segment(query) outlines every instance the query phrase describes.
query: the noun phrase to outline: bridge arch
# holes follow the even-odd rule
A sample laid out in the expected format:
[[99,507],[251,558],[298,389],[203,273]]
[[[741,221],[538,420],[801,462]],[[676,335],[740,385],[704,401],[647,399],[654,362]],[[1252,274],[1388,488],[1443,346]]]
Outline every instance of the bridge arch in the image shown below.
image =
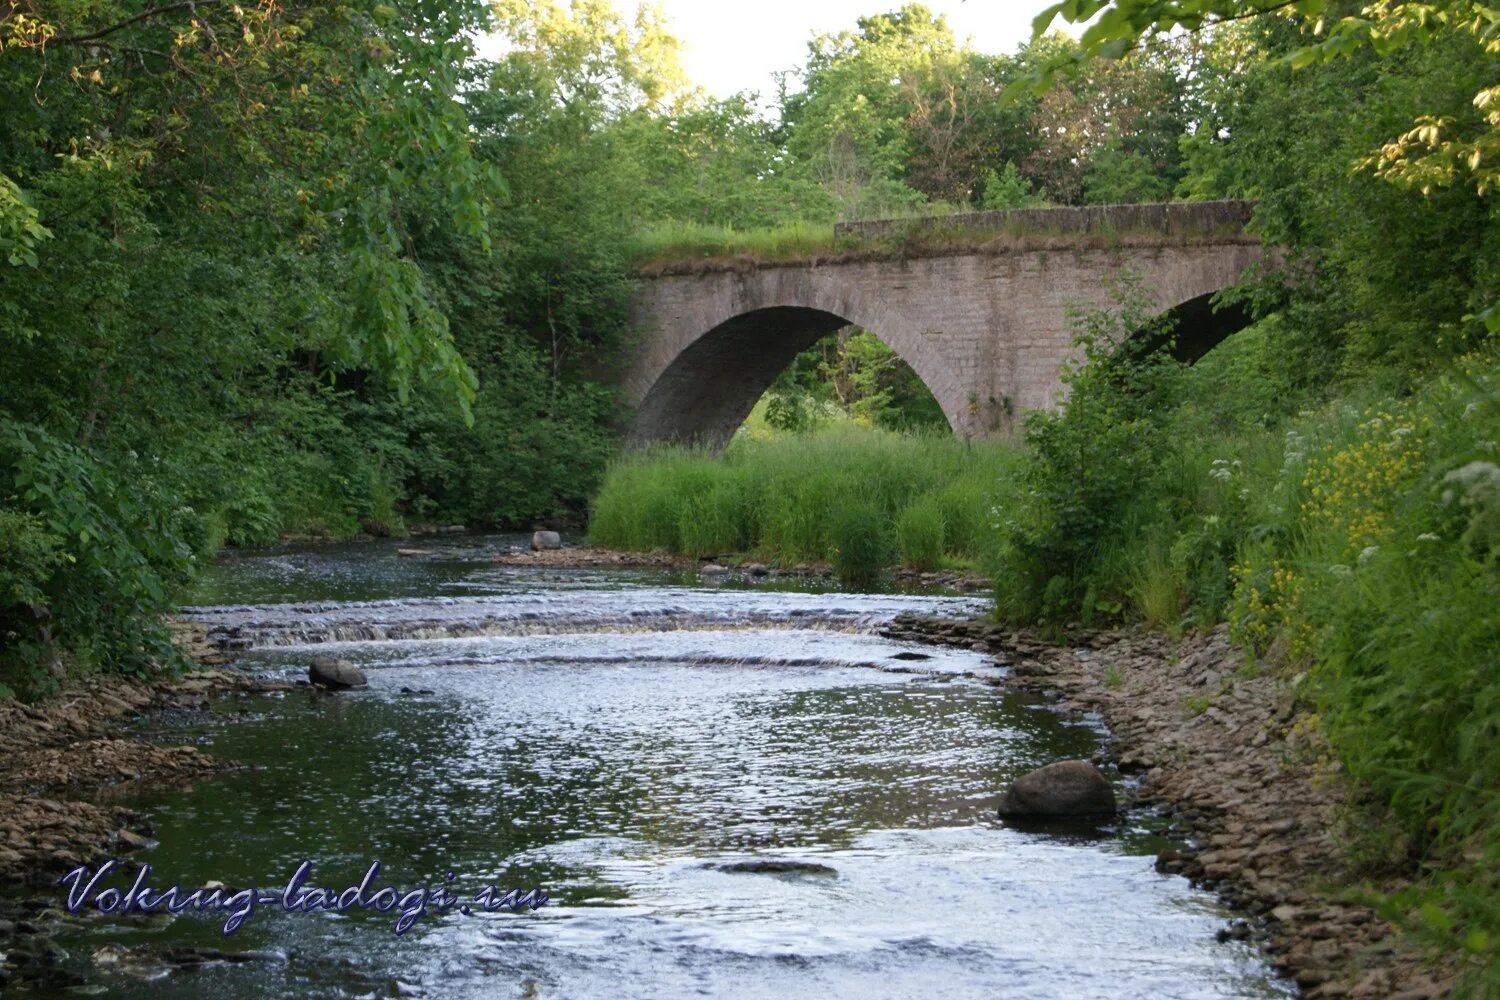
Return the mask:
[[957,429],[956,415],[950,411],[956,379],[933,353],[925,351],[905,330],[886,331],[864,319],[814,306],[774,305],[749,309],[717,323],[678,352],[643,393],[626,443],[637,445],[655,442],[723,446],[744,421],[760,398],[797,355],[831,333],[851,325],[867,329],[908,364],[936,398],[951,428]]

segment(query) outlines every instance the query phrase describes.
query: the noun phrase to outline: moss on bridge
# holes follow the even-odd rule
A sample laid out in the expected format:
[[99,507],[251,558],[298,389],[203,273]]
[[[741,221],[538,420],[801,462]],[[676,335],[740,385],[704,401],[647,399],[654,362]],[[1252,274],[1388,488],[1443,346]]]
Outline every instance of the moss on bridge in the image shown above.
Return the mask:
[[1224,200],[1009,210],[839,223],[830,227],[801,224],[741,232],[721,227],[673,226],[643,234],[634,251],[634,273],[648,277],[880,259],[916,258],[967,253],[1003,254],[1012,252],[1086,250],[1260,242],[1247,228],[1253,211],[1253,202]]

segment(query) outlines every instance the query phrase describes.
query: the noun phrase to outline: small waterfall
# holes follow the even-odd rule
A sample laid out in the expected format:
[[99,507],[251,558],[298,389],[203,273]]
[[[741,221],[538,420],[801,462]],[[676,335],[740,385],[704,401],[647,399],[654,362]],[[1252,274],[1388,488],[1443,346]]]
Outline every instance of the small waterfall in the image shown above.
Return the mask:
[[[788,629],[861,633],[878,630],[912,605],[911,599],[887,595],[869,595],[655,590],[646,593],[630,590],[575,591],[468,597],[185,608],[183,616],[206,627],[208,641],[223,650],[240,652],[258,648],[333,643],[359,643],[499,636],[549,635],[597,632],[659,632],[777,627]],[[980,602],[966,598],[926,598],[921,602],[935,612],[962,613],[977,609]]]

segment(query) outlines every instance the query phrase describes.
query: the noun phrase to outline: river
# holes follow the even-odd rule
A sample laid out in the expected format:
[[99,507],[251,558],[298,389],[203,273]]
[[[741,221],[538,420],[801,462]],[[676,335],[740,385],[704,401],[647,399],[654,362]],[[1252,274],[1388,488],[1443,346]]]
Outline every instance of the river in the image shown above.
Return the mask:
[[[60,942],[91,992],[123,997],[391,996],[561,998],[976,998],[1262,998],[1294,995],[1248,944],[1215,939],[1232,915],[1184,880],[1155,873],[1152,856],[1166,844],[1160,819],[1138,808],[1102,831],[1037,832],[1008,829],[994,814],[1008,780],[1050,760],[1094,755],[1103,735],[1096,722],[1059,713],[1045,700],[1005,693],[1004,670],[987,655],[881,639],[878,628],[901,611],[959,614],[982,609],[979,599],[941,595],[810,593],[736,581],[708,587],[670,574],[496,567],[487,556],[515,538],[450,539],[429,558],[399,558],[392,542],[231,555],[212,572],[190,614],[238,654],[237,670],[301,679],[314,652],[336,652],[368,671],[370,689],[329,697],[307,689],[230,700],[146,723],[151,738],[195,745],[248,766],[185,788],[129,792],[128,804],[151,816],[155,845],[128,860],[152,864],[152,883],[279,889],[304,859],[312,862],[309,884],[345,888],[381,862],[374,888],[443,886],[467,900],[482,886],[542,889],[548,902],[534,911],[426,913],[398,937],[393,912],[292,912],[262,903],[230,937],[220,933],[224,916],[91,915]],[[252,954],[253,960],[180,965],[187,948]],[[787,870],[734,870],[736,864],[771,860]]]

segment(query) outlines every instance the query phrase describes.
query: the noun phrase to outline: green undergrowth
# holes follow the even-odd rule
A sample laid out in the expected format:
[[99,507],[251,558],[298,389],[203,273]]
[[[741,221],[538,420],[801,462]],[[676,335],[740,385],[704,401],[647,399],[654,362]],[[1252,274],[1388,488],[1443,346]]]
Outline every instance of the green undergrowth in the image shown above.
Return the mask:
[[1128,306],[1121,315],[1084,318],[1085,366],[1070,372],[1071,398],[1063,412],[1032,415],[1027,422],[1027,456],[1000,522],[995,580],[999,615],[1052,628],[1099,619],[1140,619],[1172,633],[1227,622],[1231,636],[1259,667],[1277,671],[1295,691],[1307,714],[1351,782],[1352,803],[1341,829],[1352,859],[1364,873],[1410,881],[1410,889],[1374,901],[1439,954],[1462,956],[1469,996],[1500,996],[1495,944],[1500,938],[1500,575],[1500,351],[1492,344],[1411,379],[1403,392],[1379,375],[1315,391],[1301,388],[1285,358],[1297,333],[1286,321],[1262,323],[1218,348],[1193,369],[1160,355],[1106,349],[1104,337],[1140,325]]
[[898,562],[919,569],[985,562],[994,540],[992,512],[1021,457],[1013,447],[1000,442],[963,442],[946,435],[903,434],[845,425],[817,433],[787,435],[768,440],[737,438],[720,457],[699,449],[665,448],[621,457],[609,468],[594,507],[589,536],[594,543],[622,549],[667,551],[696,557],[752,555],[784,565],[829,560],[847,582],[865,582]]

